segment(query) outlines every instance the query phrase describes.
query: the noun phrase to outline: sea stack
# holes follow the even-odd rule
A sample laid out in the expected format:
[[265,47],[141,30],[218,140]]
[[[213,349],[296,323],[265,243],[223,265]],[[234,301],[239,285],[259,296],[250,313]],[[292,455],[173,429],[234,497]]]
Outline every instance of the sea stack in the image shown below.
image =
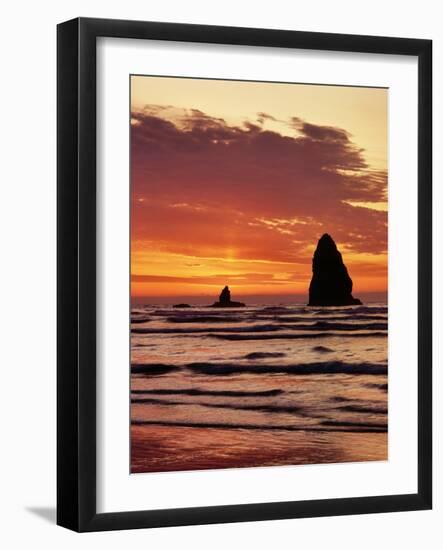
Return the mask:
[[330,234],[324,234],[319,240],[313,257],[312,268],[313,274],[309,289],[309,306],[340,306],[361,305],[362,302],[352,296],[352,291],[353,283],[351,278],[343,261],[342,256]]
[[225,286],[222,291],[219,297],[219,301],[215,302],[211,307],[225,308],[226,307],[245,307],[245,304],[240,302],[231,301],[231,294],[228,286]]

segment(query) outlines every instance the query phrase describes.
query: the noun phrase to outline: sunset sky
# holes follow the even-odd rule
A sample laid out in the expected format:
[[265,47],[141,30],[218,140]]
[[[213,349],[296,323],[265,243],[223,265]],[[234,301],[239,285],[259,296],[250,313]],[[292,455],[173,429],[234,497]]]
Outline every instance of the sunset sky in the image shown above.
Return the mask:
[[384,89],[132,76],[131,81],[131,295],[138,301],[213,300],[226,283],[230,286],[233,299],[278,301],[305,300],[310,280],[312,256],[320,236],[327,231],[334,238],[354,282],[354,296],[384,300],[387,287],[387,113],[388,91]]

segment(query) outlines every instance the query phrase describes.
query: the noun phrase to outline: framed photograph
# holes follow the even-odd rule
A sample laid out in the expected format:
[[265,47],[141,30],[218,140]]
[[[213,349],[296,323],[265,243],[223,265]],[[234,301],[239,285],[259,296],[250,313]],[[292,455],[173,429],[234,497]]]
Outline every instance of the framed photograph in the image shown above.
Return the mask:
[[76,532],[417,510],[432,507],[431,276],[431,167],[432,43],[428,40],[80,18],[58,25],[58,524]]

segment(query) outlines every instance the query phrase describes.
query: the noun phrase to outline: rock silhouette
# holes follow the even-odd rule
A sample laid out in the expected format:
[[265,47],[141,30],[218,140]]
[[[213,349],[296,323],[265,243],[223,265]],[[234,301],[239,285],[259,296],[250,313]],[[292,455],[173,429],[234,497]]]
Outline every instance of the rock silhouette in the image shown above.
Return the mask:
[[313,274],[309,289],[309,306],[339,306],[360,305],[362,302],[352,296],[352,280],[342,259],[342,256],[330,234],[324,234],[319,240],[313,257],[312,268]]
[[240,302],[231,301],[231,294],[228,286],[225,286],[222,291],[219,297],[219,301],[214,303],[211,307],[217,307],[221,308],[226,307],[245,307],[245,304]]
[[185,303],[178,303],[180,304],[175,304],[171,307],[176,308],[189,308],[193,307],[189,304]]
[[225,286],[222,291],[219,297],[219,303],[222,304],[226,304],[231,302],[231,294],[228,286]]

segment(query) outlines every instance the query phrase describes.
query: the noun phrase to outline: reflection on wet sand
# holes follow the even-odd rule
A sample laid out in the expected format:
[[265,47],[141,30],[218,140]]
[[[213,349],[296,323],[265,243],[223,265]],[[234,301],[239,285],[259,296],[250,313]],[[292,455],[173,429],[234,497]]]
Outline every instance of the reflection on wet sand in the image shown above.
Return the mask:
[[131,440],[132,472],[152,472],[198,470],[224,468],[312,464],[387,460],[387,433],[306,432],[306,431],[291,432],[279,431],[272,434],[255,430],[210,429],[147,425],[133,425],[131,429]]

